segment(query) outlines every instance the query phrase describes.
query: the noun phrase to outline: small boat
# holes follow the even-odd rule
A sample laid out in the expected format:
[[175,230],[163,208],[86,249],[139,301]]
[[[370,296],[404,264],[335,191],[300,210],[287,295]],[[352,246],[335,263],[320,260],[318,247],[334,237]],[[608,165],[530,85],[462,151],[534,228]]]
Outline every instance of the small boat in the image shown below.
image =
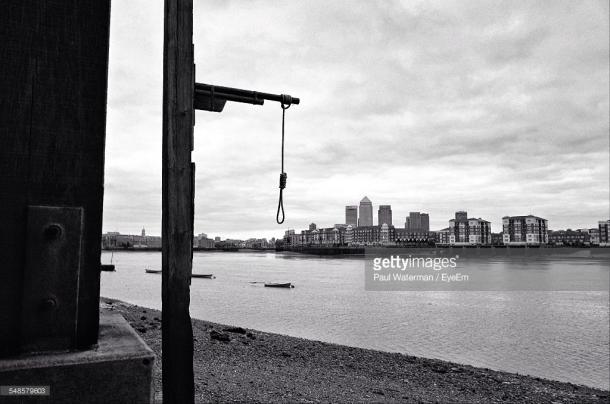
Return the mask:
[[194,278],[200,278],[211,279],[215,279],[215,276],[212,274],[192,274],[191,277]]
[[290,282],[286,283],[265,283],[264,286],[266,287],[285,288],[294,288],[294,284],[293,286]]
[[[192,274],[191,277],[194,278],[198,278],[215,279],[215,276],[212,274]],[[162,272],[162,270],[157,270],[146,268],[145,271],[146,273],[155,274],[161,274]]]

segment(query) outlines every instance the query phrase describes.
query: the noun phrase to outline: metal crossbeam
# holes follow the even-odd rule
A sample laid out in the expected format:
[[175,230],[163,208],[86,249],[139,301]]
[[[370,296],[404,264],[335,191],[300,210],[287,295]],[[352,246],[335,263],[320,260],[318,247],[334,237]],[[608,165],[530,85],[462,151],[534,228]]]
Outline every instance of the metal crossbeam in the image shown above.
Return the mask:
[[194,94],[194,108],[196,109],[217,112],[222,112],[226,101],[230,101],[258,105],[263,105],[265,100],[280,102],[286,105],[296,104],[300,104],[300,99],[289,95],[283,94],[279,95],[275,94],[246,90],[228,87],[211,85],[202,83],[195,83]]

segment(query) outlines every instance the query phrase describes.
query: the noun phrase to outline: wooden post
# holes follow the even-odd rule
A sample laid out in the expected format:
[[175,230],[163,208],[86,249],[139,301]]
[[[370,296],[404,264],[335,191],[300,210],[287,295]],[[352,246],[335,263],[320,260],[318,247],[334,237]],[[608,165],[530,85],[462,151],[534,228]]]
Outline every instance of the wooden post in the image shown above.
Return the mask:
[[192,270],[193,208],[193,182],[194,168],[191,161],[193,126],[193,116],[194,73],[192,35],[193,17],[193,0],[165,0],[163,114],[162,221],[162,340],[163,400],[167,403],[194,403],[193,360],[193,341],[191,320],[189,312],[190,296],[190,282]]
[[[78,306],[76,322],[54,321],[54,330],[39,330],[41,336],[76,329],[76,340],[64,345],[63,349],[85,349],[98,342],[100,270],[106,117],[110,10],[110,0],[57,1],[12,0],[3,2],[0,17],[0,143],[0,310],[0,357],[16,355],[23,340],[20,328],[23,319],[43,327],[26,309],[30,302],[32,308],[39,302],[32,300],[45,294],[56,301],[58,313],[69,307]],[[80,260],[69,268],[58,264],[59,276],[69,276],[69,282],[57,277],[54,283],[27,283],[28,250],[42,251],[30,242],[39,234],[34,227],[28,233],[28,223],[34,223],[34,214],[41,206],[52,208],[82,209],[83,224]],[[73,229],[64,228],[61,237],[77,237]],[[77,268],[78,291],[74,284],[73,268]],[[44,270],[43,266],[32,263],[31,269]],[[71,254],[79,249],[73,248],[67,251]],[[44,278],[33,276],[33,280],[39,281]],[[40,264],[51,264],[42,259]]]

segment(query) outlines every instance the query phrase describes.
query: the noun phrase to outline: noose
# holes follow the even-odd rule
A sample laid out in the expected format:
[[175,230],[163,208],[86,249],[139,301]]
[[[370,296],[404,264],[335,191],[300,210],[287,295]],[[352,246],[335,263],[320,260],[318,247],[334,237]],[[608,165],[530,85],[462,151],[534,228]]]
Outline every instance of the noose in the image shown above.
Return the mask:
[[[287,175],[284,171],[284,160],[285,118],[285,114],[286,110],[291,106],[292,98],[288,95],[282,94],[281,98],[282,118],[282,129],[281,152],[281,170],[279,182],[279,195],[278,206],[276,216],[276,220],[278,224],[282,224],[285,219],[285,215],[283,203],[283,191],[286,187]],[[281,213],[281,221],[280,218],[280,211]]]

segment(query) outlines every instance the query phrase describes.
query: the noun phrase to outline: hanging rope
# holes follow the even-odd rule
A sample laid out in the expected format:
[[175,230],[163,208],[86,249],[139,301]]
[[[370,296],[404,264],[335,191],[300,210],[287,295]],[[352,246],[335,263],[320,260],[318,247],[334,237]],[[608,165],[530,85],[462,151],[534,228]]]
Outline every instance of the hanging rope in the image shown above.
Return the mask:
[[[285,114],[286,110],[291,106],[292,98],[288,95],[282,94],[281,98],[282,98],[281,104],[282,112],[282,129],[281,152],[281,172],[279,182],[279,195],[278,206],[276,216],[276,220],[278,224],[282,224],[285,219],[285,215],[283,203],[283,191],[286,187],[287,175],[284,171],[284,160],[285,118]],[[281,213],[281,221],[280,218],[280,211]]]

